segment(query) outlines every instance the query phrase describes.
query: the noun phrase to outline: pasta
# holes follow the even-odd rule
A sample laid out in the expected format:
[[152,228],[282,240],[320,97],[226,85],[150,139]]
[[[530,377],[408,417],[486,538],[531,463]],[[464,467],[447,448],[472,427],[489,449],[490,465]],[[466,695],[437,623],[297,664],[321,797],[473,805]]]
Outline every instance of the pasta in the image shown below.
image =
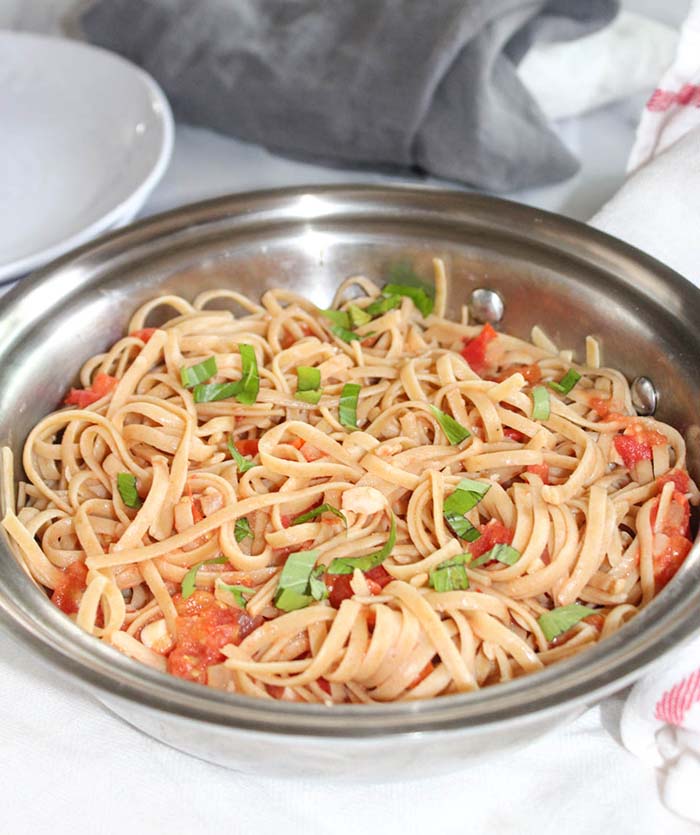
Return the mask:
[[[636,416],[624,375],[600,365],[600,345],[589,337],[584,367],[535,328],[530,342],[470,321],[465,307],[458,322],[447,319],[445,265],[434,259],[434,287],[423,287],[404,269],[384,288],[362,275],[343,281],[329,312],[283,288],[265,292],[259,304],[232,290],[206,291],[191,302],[173,295],[154,298],[134,313],[125,338],[86,362],[63,408],[40,420],[26,440],[22,462],[26,480],[14,485],[12,454],[3,449],[4,527],[31,577],[78,626],[144,665],[208,686],[257,697],[332,704],[421,699],[481,688],[533,672],[585,649],[619,629],[658,593],[678,570],[690,548],[689,505],[698,503],[698,490],[687,474],[682,434],[653,418]],[[166,320],[157,328],[148,325],[154,315]]]

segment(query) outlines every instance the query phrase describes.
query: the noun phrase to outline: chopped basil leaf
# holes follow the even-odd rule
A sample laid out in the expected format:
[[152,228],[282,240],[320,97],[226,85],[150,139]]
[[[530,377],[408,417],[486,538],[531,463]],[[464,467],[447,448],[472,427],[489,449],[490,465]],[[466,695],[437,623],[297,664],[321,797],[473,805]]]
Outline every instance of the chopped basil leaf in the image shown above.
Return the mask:
[[342,340],[349,343],[353,341],[360,341],[373,334],[360,335],[339,325],[333,325],[329,328],[333,334]]
[[456,445],[467,439],[471,434],[468,429],[461,424],[452,417],[431,404],[430,409],[441,427],[450,444]]
[[316,405],[323,394],[320,390],[321,374],[318,368],[306,366],[300,366],[296,368],[297,378],[297,390],[294,398]]
[[120,473],[117,474],[117,487],[122,500],[127,507],[136,509],[140,507],[142,503],[137,491],[136,484],[136,477],[129,473]]
[[314,600],[319,601],[328,598],[328,590],[322,577],[325,572],[325,566],[320,565],[313,569],[309,578],[309,591]]
[[341,424],[345,427],[351,429],[358,429],[357,422],[357,408],[359,395],[361,388],[360,384],[352,383],[346,383],[342,388],[339,404],[339,419]]
[[443,592],[457,590],[465,590],[469,588],[469,580],[466,571],[465,564],[469,555],[467,554],[461,554],[451,559],[443,562],[430,572],[429,579],[429,585],[438,592]]
[[570,605],[559,607],[544,613],[537,619],[546,639],[550,641],[559,635],[567,631],[584,618],[588,616],[596,613],[594,609],[578,604],[570,604]]
[[255,466],[255,462],[247,460],[235,447],[235,443],[230,436],[227,442],[227,445],[233,459],[236,462],[238,473],[243,474]]
[[468,479],[462,479],[452,494],[445,499],[443,506],[443,513],[445,520],[454,533],[460,538],[470,542],[479,538],[481,533],[465,518],[465,514],[476,506],[490,488],[489,484]]
[[245,593],[251,594],[255,591],[247,586],[235,584],[231,585],[225,583],[219,580],[217,583],[218,587],[230,592],[234,597],[239,607],[245,609],[247,605],[247,601],[244,596]]
[[246,459],[237,449],[231,437],[227,440],[227,445],[233,459],[236,462],[238,473],[243,474],[255,466],[254,462]]
[[305,366],[299,366],[296,368],[297,380],[297,391],[309,391],[319,389],[321,381],[321,373],[319,369],[315,367]]
[[426,291],[423,286],[412,286],[405,284],[391,283],[384,286],[382,292],[386,295],[395,295],[404,296],[410,298],[423,317],[427,317],[432,312],[434,305],[434,300]]
[[200,384],[196,386],[193,391],[194,399],[195,403],[212,402],[230,398],[236,395],[240,392],[240,382],[230,382],[228,383]]
[[211,356],[205,360],[193,366],[181,368],[180,372],[182,385],[187,388],[192,388],[197,385],[205,382],[215,375],[218,370],[215,356]]
[[322,392],[319,390],[310,390],[308,391],[297,391],[295,394],[295,399],[315,405],[319,402],[322,396]]
[[339,518],[344,522],[346,528],[347,530],[348,524],[346,516],[337,508],[327,503],[325,503],[315,508],[296,517],[292,522],[292,526],[311,521],[316,518],[327,512],[331,513]]
[[558,392],[565,395],[569,393],[581,378],[580,374],[571,368],[567,372],[559,382],[548,382],[549,387]]
[[236,520],[234,528],[234,535],[237,543],[239,543],[248,537],[252,537],[252,531],[247,518],[244,517]]
[[352,574],[356,568],[363,572],[368,571],[378,566],[391,554],[396,542],[396,520],[392,513],[389,536],[384,546],[380,549],[372,554],[360,557],[348,558],[337,558],[332,561],[327,569],[327,573],[332,574]]
[[364,308],[365,312],[373,318],[384,314],[387,312],[400,306],[401,302],[401,295],[385,295],[372,302]]
[[532,388],[533,406],[531,416],[532,420],[548,420],[550,416],[550,398],[549,393],[544,386],[539,385]]
[[192,566],[187,572],[183,578],[182,583],[182,599],[188,599],[194,593],[196,577],[197,573],[202,566],[212,564],[225,564],[229,560],[224,556],[223,556],[199,562]]
[[476,559],[469,563],[470,568],[482,565],[496,559],[500,563],[507,565],[511,565],[515,564],[521,555],[519,551],[506,543],[499,543]]
[[350,304],[348,308],[348,313],[352,327],[356,328],[368,323],[372,317],[370,314],[355,304]]
[[260,382],[256,356],[253,347],[247,344],[239,344],[239,351],[241,356],[242,366],[241,391],[236,395],[237,399],[241,404],[248,405],[252,405],[256,401],[259,391]]
[[348,330],[351,326],[351,322],[349,313],[342,311],[330,309],[322,310],[319,311],[323,316],[331,321],[335,325]]
[[290,554],[280,574],[276,593],[274,599],[274,604],[277,608],[288,612],[308,606],[313,599],[309,589],[311,574],[318,556],[318,550],[301,551]]
[[235,382],[212,384],[197,384],[193,391],[195,403],[219,401],[235,396],[238,401],[245,405],[252,405],[256,401],[259,390],[259,375],[256,358],[253,347],[247,344],[238,344],[242,365],[242,375],[240,380]]

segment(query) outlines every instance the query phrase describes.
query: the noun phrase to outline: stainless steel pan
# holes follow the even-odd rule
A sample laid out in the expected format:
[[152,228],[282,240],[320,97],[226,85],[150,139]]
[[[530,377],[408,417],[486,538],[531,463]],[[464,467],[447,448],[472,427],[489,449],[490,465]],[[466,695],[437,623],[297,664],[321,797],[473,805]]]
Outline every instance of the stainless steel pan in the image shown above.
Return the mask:
[[[682,429],[689,442],[691,472],[700,473],[697,415],[700,393],[698,320],[700,292],[669,269],[640,252],[593,229],[558,216],[492,198],[433,190],[352,186],[286,190],[234,196],[194,205],[133,225],[66,256],[25,282],[0,301],[0,444],[10,444],[19,460],[23,441],[34,422],[58,404],[84,360],[119,338],[133,309],[147,298],[167,291],[192,296],[204,288],[229,285],[257,298],[266,287],[287,286],[324,305],[341,279],[357,271],[380,277],[390,262],[405,260],[427,275],[433,255],[445,257],[450,274],[449,304],[455,314],[477,286],[497,289],[505,301],[504,329],[523,336],[539,323],[555,341],[582,354],[584,337],[591,332],[602,340],[605,362],[632,376],[648,375],[660,391],[658,416]],[[532,739],[577,715],[582,709],[635,679],[649,665],[700,627],[700,559],[696,545],[679,575],[649,607],[614,636],[588,651],[534,675],[476,693],[417,703],[334,707],[260,701],[221,693],[163,675],[139,665],[80,631],[32,584],[17,563],[7,540],[0,536],[0,620],[28,648],[62,673],[80,678],[106,705],[135,725],[170,744],[225,766],[269,773],[386,779],[446,770]]]

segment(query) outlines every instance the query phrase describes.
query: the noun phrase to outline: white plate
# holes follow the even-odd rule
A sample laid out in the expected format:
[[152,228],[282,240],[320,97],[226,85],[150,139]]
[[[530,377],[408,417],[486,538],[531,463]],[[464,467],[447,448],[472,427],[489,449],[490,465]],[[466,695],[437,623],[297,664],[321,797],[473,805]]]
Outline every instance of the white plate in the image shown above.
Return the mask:
[[173,120],[166,98],[151,77],[122,58],[106,51],[73,41],[0,31],[0,281],[17,277],[101,233],[131,220],[163,174],[172,152]]

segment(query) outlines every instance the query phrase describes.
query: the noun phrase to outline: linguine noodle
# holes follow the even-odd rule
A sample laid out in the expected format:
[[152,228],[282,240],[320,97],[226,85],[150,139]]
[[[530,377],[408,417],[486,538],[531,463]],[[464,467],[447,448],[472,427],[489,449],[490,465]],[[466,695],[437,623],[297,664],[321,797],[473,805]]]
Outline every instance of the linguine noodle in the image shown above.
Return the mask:
[[[616,631],[654,597],[677,570],[690,548],[689,505],[699,494],[686,472],[684,439],[673,427],[634,413],[627,383],[621,372],[600,366],[600,345],[589,337],[584,367],[535,328],[531,343],[477,324],[445,319],[446,280],[443,262],[435,258],[434,290],[402,285],[382,288],[364,276],[343,281],[330,314],[286,289],[268,290],[258,304],[232,290],[207,291],[191,302],[176,296],[157,297],[135,312],[125,338],[86,362],[64,408],[40,420],[27,438],[22,462],[26,479],[15,487],[11,452],[3,449],[4,526],[30,575],[81,628],[144,664],[203,684],[253,696],[335,704],[420,699],[484,687],[529,673],[579,652]],[[147,327],[152,313],[169,319],[157,329]]]

